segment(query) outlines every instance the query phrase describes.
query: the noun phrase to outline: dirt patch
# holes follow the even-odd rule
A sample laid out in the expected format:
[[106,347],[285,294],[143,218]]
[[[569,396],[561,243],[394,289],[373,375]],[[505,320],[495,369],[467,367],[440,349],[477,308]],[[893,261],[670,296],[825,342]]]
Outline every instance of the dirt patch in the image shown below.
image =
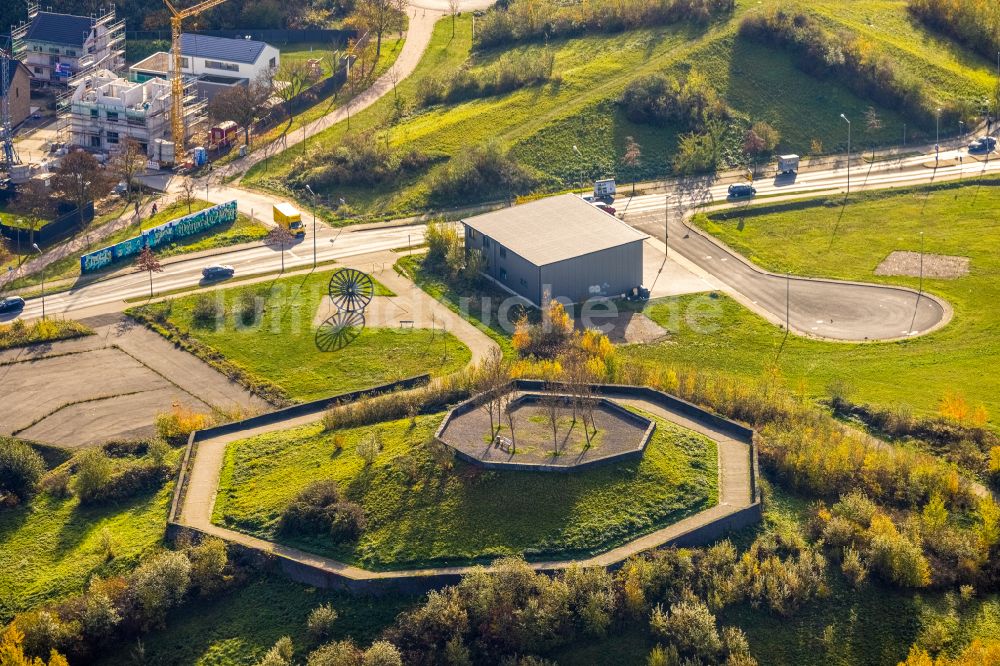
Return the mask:
[[[605,332],[609,339],[614,343],[635,344],[646,344],[658,341],[667,337],[667,331],[641,312],[619,312],[614,316],[607,316],[602,313],[591,322],[592,326],[598,327]],[[579,321],[577,326],[582,326]]]
[[966,257],[931,254],[924,254],[906,251],[893,251],[878,266],[875,270],[875,275],[886,276],[900,276],[919,277],[921,273],[921,257],[922,259],[922,275],[927,278],[954,279],[968,275],[970,268],[970,259]]

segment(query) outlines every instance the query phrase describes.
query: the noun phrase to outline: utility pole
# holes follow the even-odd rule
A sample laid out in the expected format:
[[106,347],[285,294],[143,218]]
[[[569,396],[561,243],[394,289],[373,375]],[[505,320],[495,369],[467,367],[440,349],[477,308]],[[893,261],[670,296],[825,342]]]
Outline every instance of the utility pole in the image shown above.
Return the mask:
[[313,227],[312,231],[313,243],[313,268],[317,268],[317,247],[316,224],[316,195],[309,185],[307,183],[306,188],[312,196],[313,202]]
[[664,235],[665,254],[665,258],[668,258],[669,254],[669,247],[668,243],[669,239],[669,205],[670,195],[669,192],[665,195],[665,212]]
[[850,192],[850,179],[851,157],[851,129],[852,131],[851,121],[842,113],[840,117],[848,123],[848,139],[847,162],[847,196]]
[[[40,272],[41,278],[41,294],[42,314],[42,318],[44,321],[46,317],[45,306],[45,284],[44,279],[45,269],[43,266]],[[32,247],[41,257],[42,253],[37,243],[33,243]]]
[[924,232],[920,231],[920,237],[919,274],[918,303],[922,292],[923,270],[924,246]]
[[936,109],[936,135],[935,153],[936,164],[939,160],[940,142],[940,121],[941,109],[940,107]]
[[790,274],[786,274],[786,325],[785,323],[786,331],[786,335],[790,330]]

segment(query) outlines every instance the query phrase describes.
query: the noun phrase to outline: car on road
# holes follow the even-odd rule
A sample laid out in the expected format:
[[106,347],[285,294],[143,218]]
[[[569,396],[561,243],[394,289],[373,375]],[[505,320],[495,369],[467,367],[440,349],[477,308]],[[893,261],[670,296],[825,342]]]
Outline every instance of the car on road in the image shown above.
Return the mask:
[[128,194],[128,190],[127,183],[123,180],[116,184],[112,191],[112,193],[118,196],[124,197]]
[[989,136],[983,136],[971,142],[968,147],[968,153],[986,153],[995,149],[997,145],[997,138]]
[[0,313],[4,314],[14,312],[19,312],[25,307],[25,303],[24,299],[18,296],[12,296],[0,299]]
[[235,268],[230,265],[213,264],[204,268],[202,271],[203,278],[208,280],[231,278],[235,273]]
[[734,184],[729,186],[728,191],[728,197],[733,199],[738,198],[746,198],[756,196],[756,190],[752,185],[746,184]]
[[616,209],[612,206],[604,202],[600,201],[592,202],[595,207],[609,214],[614,216],[616,213]]

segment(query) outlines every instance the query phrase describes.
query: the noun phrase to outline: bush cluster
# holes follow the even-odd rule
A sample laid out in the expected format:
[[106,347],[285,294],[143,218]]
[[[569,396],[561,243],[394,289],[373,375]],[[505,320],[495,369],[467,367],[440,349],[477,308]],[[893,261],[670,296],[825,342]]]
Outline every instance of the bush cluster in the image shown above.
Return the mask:
[[676,125],[687,131],[703,131],[708,121],[714,119],[727,119],[731,114],[706,76],[696,70],[691,70],[686,76],[679,78],[656,74],[634,80],[626,88],[619,101],[628,119],[633,122],[660,125]]
[[176,401],[172,406],[170,411],[158,413],[155,420],[157,435],[166,442],[175,445],[185,444],[193,431],[204,429],[212,425],[214,420],[210,415],[196,411]]
[[443,377],[437,378],[426,386],[408,391],[381,395],[331,407],[323,416],[324,430],[329,431],[366,425],[436,412],[471,396],[473,381],[472,373],[466,370]]
[[44,461],[40,454],[27,444],[14,438],[0,437],[0,506],[6,503],[18,503],[28,498],[35,490],[45,471]]
[[505,53],[494,63],[479,70],[462,69],[447,78],[430,77],[422,80],[418,86],[417,99],[422,106],[429,106],[443,102],[456,103],[470,99],[509,93],[522,88],[547,82],[552,78],[554,54],[547,50],[540,54],[536,53]]
[[344,498],[335,482],[331,480],[321,480],[312,483],[302,490],[284,510],[280,518],[280,528],[283,532],[299,534],[320,534],[329,535],[335,543],[353,540],[360,536],[366,525],[366,519],[361,506]]
[[102,450],[94,448],[86,450],[77,456],[72,465],[75,470],[72,487],[81,505],[96,504],[123,500],[158,488],[168,481],[172,474],[172,468],[164,462],[161,455],[151,456],[145,461],[127,462],[119,468]]
[[975,110],[960,108],[956,103],[936,100],[925,82],[901,71],[891,58],[878,50],[876,45],[850,32],[830,33],[814,17],[801,13],[790,13],[780,9],[773,8],[763,12],[753,13],[744,18],[740,26],[740,35],[770,46],[779,45],[790,52],[797,67],[814,76],[833,78],[856,94],[872,100],[883,106],[905,113],[925,128],[933,128],[937,114],[936,109],[941,108],[941,123],[946,126],[955,126],[958,120],[968,121],[968,113]]
[[225,545],[217,539],[207,539],[198,545],[185,547],[182,551],[164,551],[146,560],[127,576],[92,577],[85,592],[57,603],[16,615],[12,623],[23,635],[24,652],[33,656],[48,656],[53,649],[67,655],[73,663],[88,663],[102,646],[156,626],[162,625],[167,613],[195,592],[207,593],[226,585],[231,579]]
[[1000,49],[1000,5],[992,0],[962,0],[958,3],[954,0],[909,0],[908,7],[909,11],[922,22],[933,29],[951,36],[990,60],[994,60]]
[[582,3],[566,3],[555,0],[512,0],[495,4],[476,24],[475,44],[479,47],[490,47],[514,42],[573,36],[588,32],[609,33],[686,21],[706,23],[715,17],[731,11],[735,5],[734,0],[628,0],[617,2],[610,0],[592,0]]
[[335,149],[298,158],[293,167],[290,182],[292,187],[304,189],[308,185],[314,189],[329,189],[336,186],[374,186],[394,182],[400,179],[423,171],[431,162],[431,157],[416,150],[403,151],[393,150],[373,132],[350,132]]
[[494,140],[484,145],[466,147],[454,156],[432,176],[429,185],[431,199],[438,203],[480,201],[495,198],[507,198],[530,192],[540,184],[539,179],[519,164]]

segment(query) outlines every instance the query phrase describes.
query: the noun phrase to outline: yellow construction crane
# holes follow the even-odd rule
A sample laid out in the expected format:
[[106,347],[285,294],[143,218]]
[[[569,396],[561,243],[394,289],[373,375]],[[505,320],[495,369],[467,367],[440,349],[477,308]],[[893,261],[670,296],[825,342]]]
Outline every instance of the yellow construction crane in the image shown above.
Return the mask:
[[172,85],[171,121],[174,147],[174,163],[178,164],[185,154],[185,134],[183,110],[184,87],[182,77],[182,71],[181,36],[183,19],[197,15],[225,2],[227,0],[205,0],[191,7],[179,10],[168,0],[163,0],[171,13],[172,45],[172,62],[173,66]]

